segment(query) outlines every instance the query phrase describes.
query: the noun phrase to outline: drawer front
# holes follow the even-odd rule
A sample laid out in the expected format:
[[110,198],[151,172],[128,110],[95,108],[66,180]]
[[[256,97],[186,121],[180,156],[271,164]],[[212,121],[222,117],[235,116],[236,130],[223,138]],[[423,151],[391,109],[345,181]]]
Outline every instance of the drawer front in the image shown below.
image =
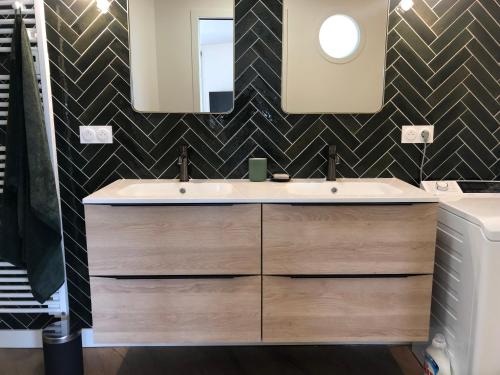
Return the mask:
[[89,266],[89,272],[91,276],[150,275],[203,275],[260,274],[261,256],[261,205],[197,206],[120,206],[88,205],[85,207]]
[[384,278],[298,278],[263,276],[263,342],[332,343],[367,343],[424,341],[428,340],[432,281],[432,275],[421,276]]
[[91,292],[94,338],[97,343],[162,343],[185,344],[222,343],[240,343],[261,341],[261,276],[248,276],[222,279],[218,278],[200,279],[118,279],[91,277]]
[[265,274],[273,275],[356,274],[425,274],[433,272],[435,247],[437,207],[435,204],[415,204],[411,205],[315,205],[294,206],[290,205],[263,205],[263,270]]

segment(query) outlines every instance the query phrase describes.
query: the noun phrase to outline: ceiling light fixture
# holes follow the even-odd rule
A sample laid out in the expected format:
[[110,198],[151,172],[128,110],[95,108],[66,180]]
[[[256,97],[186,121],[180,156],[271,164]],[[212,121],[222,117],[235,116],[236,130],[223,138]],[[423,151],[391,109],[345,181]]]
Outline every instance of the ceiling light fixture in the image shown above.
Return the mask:
[[96,4],[97,8],[102,12],[100,13],[107,13],[109,10],[111,3],[110,1],[106,0],[96,0]]
[[408,11],[412,8],[414,4],[413,0],[401,0],[399,4],[398,9],[404,12]]

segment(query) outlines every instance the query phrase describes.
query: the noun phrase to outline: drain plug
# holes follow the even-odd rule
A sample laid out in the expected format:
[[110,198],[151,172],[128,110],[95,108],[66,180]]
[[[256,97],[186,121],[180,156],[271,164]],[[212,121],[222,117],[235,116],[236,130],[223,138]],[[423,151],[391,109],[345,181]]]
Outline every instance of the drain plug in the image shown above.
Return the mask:
[[186,189],[184,188],[180,188],[179,192],[182,194],[185,194],[186,193]]
[[332,187],[331,190],[331,192],[335,194],[336,192],[337,194],[338,190],[336,187]]

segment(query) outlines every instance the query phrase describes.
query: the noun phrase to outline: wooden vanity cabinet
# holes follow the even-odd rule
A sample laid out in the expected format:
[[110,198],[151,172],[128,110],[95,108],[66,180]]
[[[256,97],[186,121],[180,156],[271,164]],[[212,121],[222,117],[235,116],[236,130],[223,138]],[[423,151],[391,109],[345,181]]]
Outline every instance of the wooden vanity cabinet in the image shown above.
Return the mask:
[[320,275],[419,274],[429,274],[433,273],[437,216],[437,206],[433,204],[381,205],[289,205],[265,204],[263,208],[263,273],[271,275]]
[[261,274],[261,205],[248,205],[121,206],[99,205],[89,205],[85,207],[89,268],[92,276],[183,275],[218,275]]
[[116,206],[104,205],[89,205],[85,206],[93,321],[94,339],[96,343],[117,344],[131,343],[138,344],[156,343],[175,344],[248,343],[261,341],[261,205]]
[[138,343],[198,344],[277,343],[371,343],[425,341],[428,337],[436,229],[437,205],[432,203],[417,204],[361,205],[305,205],[273,204],[146,206],[121,206],[89,205],[85,206],[94,333],[95,342],[113,344]]
[[437,218],[437,204],[351,205],[308,205],[264,204],[263,212],[263,341],[273,343],[370,343],[426,341],[429,333],[430,310]]
[[94,341],[105,343],[131,343],[138,344],[157,343],[190,344],[229,343],[246,343],[259,342],[261,338],[261,275],[224,278],[136,279],[123,279],[91,277],[92,308],[93,318]]
[[429,326],[432,280],[430,275],[402,277],[364,277],[348,278],[322,277],[318,278],[302,277],[263,276],[263,341],[279,343],[368,343],[426,341],[429,333]]

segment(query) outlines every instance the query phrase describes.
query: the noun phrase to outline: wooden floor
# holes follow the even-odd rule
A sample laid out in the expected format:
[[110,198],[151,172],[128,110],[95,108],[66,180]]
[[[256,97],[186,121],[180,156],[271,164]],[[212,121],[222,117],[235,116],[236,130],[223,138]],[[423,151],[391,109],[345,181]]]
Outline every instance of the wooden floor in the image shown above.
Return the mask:
[[[422,375],[422,369],[412,354],[408,347],[364,346],[290,346],[286,347],[203,347],[173,348],[92,348],[84,349],[85,375],[153,375],[157,374],[174,375],[370,375]],[[9,349],[0,349],[0,375],[22,375],[43,374],[43,354],[41,350]]]

